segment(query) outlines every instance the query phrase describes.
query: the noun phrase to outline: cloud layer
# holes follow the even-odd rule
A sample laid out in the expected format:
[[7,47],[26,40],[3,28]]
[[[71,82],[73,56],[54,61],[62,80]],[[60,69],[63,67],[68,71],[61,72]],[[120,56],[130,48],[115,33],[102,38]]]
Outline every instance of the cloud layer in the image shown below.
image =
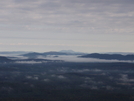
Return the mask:
[[4,28],[17,29],[16,26],[17,24],[20,29],[31,30],[44,30],[48,29],[59,30],[64,30],[69,31],[70,29],[74,30],[78,29],[83,31],[84,30],[88,32],[88,31],[92,30],[96,30],[114,31],[120,33],[124,32],[129,32],[129,33],[133,32],[133,28],[134,24],[133,22],[134,16],[134,10],[133,12],[134,6],[134,1],[132,0],[103,0],[50,0],[22,0],[7,0],[1,2],[0,5],[1,10],[0,19],[1,24],[3,24],[2,28],[4,29]]
[[[83,44],[92,43],[93,46],[98,46],[102,47],[105,46],[102,42],[103,39],[105,43],[109,42],[104,40],[110,40],[112,39],[106,36],[105,38],[105,35],[113,35],[112,37],[117,35],[117,39],[115,40],[129,41],[125,39],[126,35],[130,36],[128,38],[132,38],[133,40],[134,26],[134,1],[132,0],[77,0],[6,0],[0,2],[0,29],[1,31],[0,36],[2,40],[3,38],[3,37],[8,40],[7,38],[14,39],[18,39],[15,37],[19,37],[27,40],[27,38],[37,38],[36,42],[39,38],[49,39],[54,42],[50,43],[51,42],[46,42],[51,44],[54,43],[58,44],[61,43],[66,44],[68,40],[72,39],[71,43],[75,44]],[[130,39],[131,42],[126,43],[127,46],[132,44],[134,42]],[[16,41],[15,44],[19,43],[23,43],[24,42]],[[96,43],[96,40],[102,43],[103,44]],[[32,44],[35,40],[34,41],[26,42]],[[119,43],[119,45],[123,44],[125,43]],[[41,44],[41,42],[40,42],[36,44]],[[102,34],[103,38],[100,37]],[[111,44],[111,40],[110,43],[108,44]],[[0,43],[3,43],[2,41]],[[59,40],[61,41],[56,41]],[[62,41],[65,40],[67,41]],[[3,42],[5,43],[6,41]],[[78,42],[79,39],[79,43]]]

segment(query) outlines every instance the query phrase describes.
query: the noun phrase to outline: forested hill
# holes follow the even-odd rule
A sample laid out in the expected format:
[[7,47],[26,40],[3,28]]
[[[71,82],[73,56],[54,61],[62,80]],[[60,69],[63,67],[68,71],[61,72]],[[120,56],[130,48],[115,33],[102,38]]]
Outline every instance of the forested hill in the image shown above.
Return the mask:
[[41,56],[54,55],[67,55],[69,54],[58,52],[48,52],[40,53],[35,52],[31,53],[24,54],[21,56],[25,56],[31,58],[37,58],[37,56]]
[[93,54],[82,55],[84,56],[80,56],[78,57],[87,58],[92,58],[105,59],[112,60],[110,59],[124,60],[134,60],[134,55],[128,55],[114,54],[103,54],[95,53],[91,53]]
[[72,52],[68,51],[70,52],[64,50],[62,51],[58,51],[60,52],[54,51],[46,52],[42,53],[34,52],[21,55],[24,56],[31,58],[36,58],[38,56],[42,56],[55,55],[84,55],[85,53],[78,52],[70,51]]
[[0,62],[6,62],[13,61],[7,58],[8,57],[0,56],[0,57]]

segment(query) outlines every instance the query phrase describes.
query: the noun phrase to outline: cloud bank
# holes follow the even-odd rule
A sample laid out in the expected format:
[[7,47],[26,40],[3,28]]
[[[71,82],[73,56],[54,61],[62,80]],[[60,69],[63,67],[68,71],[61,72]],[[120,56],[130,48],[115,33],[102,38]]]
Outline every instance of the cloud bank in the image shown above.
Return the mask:
[[[3,47],[2,50],[12,50],[10,49],[19,50],[24,50],[26,49],[31,51],[31,49],[35,51],[41,51],[47,49],[46,51],[51,50],[71,49],[83,51],[106,51],[120,51],[124,50],[129,52],[134,50],[133,46],[134,30],[134,1],[132,0],[74,0],[5,0],[0,2],[0,31],[1,29],[0,36],[0,46]],[[48,45],[51,47],[42,48],[40,47],[36,48],[32,48],[35,42],[40,45],[40,44],[45,43],[51,44],[56,43],[55,47]],[[31,45],[31,47],[21,47],[16,45],[18,43],[26,44],[27,43]],[[76,44],[86,45],[83,49],[76,46],[69,46],[72,44],[76,45]],[[8,48],[9,45],[4,46],[4,44],[8,44],[13,43],[17,47],[11,46],[13,47]],[[66,45],[65,47],[56,45],[61,43]]]

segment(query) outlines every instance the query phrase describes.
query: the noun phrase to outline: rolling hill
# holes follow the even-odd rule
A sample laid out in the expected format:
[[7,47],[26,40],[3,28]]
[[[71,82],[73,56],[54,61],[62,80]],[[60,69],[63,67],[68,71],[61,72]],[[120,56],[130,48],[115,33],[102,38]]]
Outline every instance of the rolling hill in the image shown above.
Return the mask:
[[80,56],[78,57],[87,58],[93,58],[104,59],[113,60],[111,59],[122,60],[134,60],[134,55],[128,55],[114,54],[103,54],[95,53],[91,53],[93,54],[82,55],[84,56]]
[[8,57],[1,56],[0,57],[0,62],[10,62],[13,61],[7,58]]

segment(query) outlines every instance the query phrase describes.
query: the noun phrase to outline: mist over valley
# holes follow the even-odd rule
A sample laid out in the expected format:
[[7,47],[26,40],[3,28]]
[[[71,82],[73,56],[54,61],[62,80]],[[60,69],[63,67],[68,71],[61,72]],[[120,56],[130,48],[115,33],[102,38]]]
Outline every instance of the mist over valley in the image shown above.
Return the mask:
[[[84,101],[92,100],[96,101],[101,100],[105,100],[112,101],[114,98],[114,101],[133,101],[134,91],[134,66],[133,59],[128,60],[108,59],[99,59],[99,57],[92,58],[88,57],[82,57],[90,55],[87,53],[81,53],[77,54],[73,53],[47,52],[42,53],[34,52],[28,52],[25,54],[19,54],[14,56],[10,55],[0,56],[0,100],[7,100],[11,99],[11,98],[15,100],[20,99],[24,100],[28,99],[32,101],[34,99],[39,99],[40,101],[44,99],[54,101],[60,101],[64,100],[69,101],[67,100],[73,101],[77,99],[79,101],[86,100]],[[112,55],[108,54],[104,54],[107,56]],[[121,56],[128,56],[126,55],[120,55]],[[95,53],[90,53],[91,55]],[[119,55],[117,53],[117,58]],[[101,54],[103,53],[98,53]]]

